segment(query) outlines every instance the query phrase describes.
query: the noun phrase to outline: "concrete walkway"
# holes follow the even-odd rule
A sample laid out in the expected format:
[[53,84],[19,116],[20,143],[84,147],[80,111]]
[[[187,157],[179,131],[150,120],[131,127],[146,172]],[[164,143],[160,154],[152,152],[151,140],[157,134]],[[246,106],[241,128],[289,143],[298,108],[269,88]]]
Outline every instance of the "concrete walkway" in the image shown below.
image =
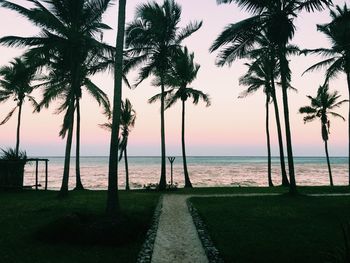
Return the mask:
[[[248,193],[246,194],[240,194],[198,195],[187,195],[167,194],[163,196],[163,203],[152,256],[152,263],[209,263],[197,233],[197,231],[186,203],[186,200],[191,197],[241,197],[264,196],[276,196],[282,194],[276,193]],[[350,193],[345,193],[343,194],[309,194],[309,196],[348,196]]]

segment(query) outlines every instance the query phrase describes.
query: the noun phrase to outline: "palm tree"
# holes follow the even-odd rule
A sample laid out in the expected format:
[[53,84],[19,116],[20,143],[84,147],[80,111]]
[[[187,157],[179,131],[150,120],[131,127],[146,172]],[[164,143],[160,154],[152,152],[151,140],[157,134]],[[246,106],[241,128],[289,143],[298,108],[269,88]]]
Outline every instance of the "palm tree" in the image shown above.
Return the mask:
[[127,99],[126,98],[124,103],[122,100],[121,109],[121,115],[120,122],[122,130],[121,135],[121,139],[119,143],[120,154],[119,161],[122,159],[124,153],[125,168],[126,174],[126,190],[130,190],[129,183],[128,159],[127,154],[127,146],[129,134],[132,127],[134,127],[136,118],[136,112],[133,108],[131,102]]
[[114,51],[110,46],[102,43],[95,38],[100,35],[104,29],[109,29],[108,26],[101,22],[103,14],[109,6],[110,0],[92,0],[88,1],[80,0],[73,1],[67,0],[33,0],[34,7],[29,9],[19,5],[4,0],[0,2],[3,7],[16,11],[25,17],[34,24],[40,27],[42,30],[38,36],[32,37],[7,36],[0,39],[1,44],[9,46],[29,47],[30,49],[25,56],[37,58],[41,66],[46,66],[54,71],[55,81],[58,79],[62,80],[62,84],[71,88],[67,94],[70,99],[63,104],[61,110],[66,110],[63,127],[60,133],[63,137],[68,132],[66,145],[64,169],[60,196],[65,197],[68,192],[68,185],[71,147],[72,143],[74,116],[75,109],[80,105],[75,103],[81,94],[81,88],[86,78],[84,70],[82,68],[84,64],[89,63],[88,59],[95,57],[91,54],[101,55],[110,54]]
[[[130,101],[126,98],[124,103],[122,100],[121,107],[120,125],[122,130],[121,135],[121,139],[119,139],[119,147],[118,147],[120,151],[119,160],[120,162],[124,154],[125,167],[126,175],[126,190],[130,190],[129,181],[128,159],[127,154],[127,147],[129,134],[131,130],[132,127],[134,127],[136,118],[136,111],[134,110],[132,105]],[[112,124],[110,123],[106,123],[99,126],[106,129],[111,130],[112,126]]]
[[[350,10],[345,3],[343,8],[336,6],[335,10],[332,10],[330,13],[332,20],[330,23],[322,25],[317,25],[317,29],[321,32],[326,35],[331,42],[332,46],[331,48],[322,48],[311,50],[304,50],[304,54],[313,53],[326,57],[326,59],[313,65],[304,72],[308,72],[326,67],[327,68],[326,75],[326,84],[331,79],[336,77],[340,73],[345,73],[347,78],[348,93],[350,98]],[[348,149],[349,153],[348,156],[349,186],[350,184],[350,108],[349,106],[348,117]]]
[[[62,101],[55,113],[59,114],[66,111],[64,122],[59,135],[64,138],[71,122],[72,126],[74,122],[74,109],[76,112],[76,169],[76,185],[75,190],[80,190],[84,189],[81,181],[79,165],[80,145],[80,101],[82,97],[83,88],[103,109],[103,114],[110,118],[110,103],[107,94],[103,92],[100,88],[93,83],[88,76],[93,74],[96,71],[104,70],[107,65],[91,58],[89,58],[87,63],[81,67],[81,75],[85,78],[79,83],[81,85],[77,91],[72,91],[69,80],[69,78],[64,78],[59,74],[57,74],[59,66],[51,62],[51,68],[56,68],[55,72],[51,70],[47,76],[40,79],[44,82],[39,85],[44,88],[42,101],[38,104],[37,111],[39,111],[44,107],[48,108],[54,100],[58,100]],[[73,108],[69,107],[73,104]]]
[[345,121],[344,117],[337,113],[332,110],[339,107],[344,103],[349,101],[347,100],[337,101],[340,97],[337,91],[330,93],[329,88],[327,84],[319,87],[316,97],[307,96],[311,102],[311,106],[305,106],[300,108],[299,112],[306,115],[303,119],[304,123],[313,121],[320,118],[321,124],[321,130],[322,138],[324,142],[325,146],[325,150],[329,174],[330,185],[333,186],[333,181],[330,163],[329,159],[328,146],[327,142],[328,142],[330,131],[330,124],[329,115],[343,119]]
[[10,99],[16,101],[16,106],[9,112],[5,118],[0,124],[1,125],[5,124],[12,116],[18,108],[17,126],[16,143],[15,153],[17,157],[19,152],[20,138],[20,131],[21,121],[22,107],[24,103],[26,98],[31,102],[34,108],[36,108],[38,104],[35,99],[31,94],[35,88],[33,82],[36,78],[37,69],[21,58],[15,58],[9,65],[0,68],[0,102],[5,102]]
[[296,193],[296,187],[292,146],[290,125],[289,120],[289,111],[287,90],[289,86],[290,73],[288,61],[286,57],[286,47],[289,41],[293,38],[295,31],[294,18],[298,17],[298,13],[304,10],[310,12],[321,10],[332,4],[332,0],[268,0],[264,1],[250,0],[217,0],[217,3],[236,3],[242,8],[253,14],[253,16],[233,24],[228,25],[213,43],[210,49],[211,52],[223,48],[218,56],[217,66],[222,66],[226,64],[231,64],[234,60],[244,57],[248,50],[254,49],[256,42],[259,37],[260,32],[265,31],[268,39],[272,43],[277,47],[277,55],[280,65],[280,71],[283,101],[288,162],[290,181],[290,193]]
[[[271,96],[274,107],[275,116],[278,139],[281,171],[282,182],[282,186],[289,186],[289,181],[286,173],[282,132],[279,114],[279,108],[277,99],[276,94],[275,79],[279,78],[279,65],[278,61],[276,57],[276,46],[268,40],[266,36],[266,32],[262,32],[257,38],[257,47],[253,50],[248,50],[245,56],[250,59],[254,61],[250,73],[254,73],[254,71],[257,71],[255,75],[260,75],[261,79],[271,83],[269,89],[270,90],[269,95]],[[287,45],[287,55],[292,55],[299,54],[299,48],[294,45]],[[293,89],[292,87],[289,88]]]
[[127,54],[131,57],[125,67],[125,73],[131,69],[136,67],[141,66],[136,86],[151,75],[155,76],[160,79],[161,95],[161,107],[160,111],[161,115],[161,174],[158,189],[163,191],[166,187],[166,160],[165,137],[165,123],[164,119],[165,101],[165,88],[164,77],[170,66],[171,61],[180,46],[182,41],[200,28],[202,24],[197,22],[191,23],[181,29],[178,26],[181,16],[181,7],[173,0],[165,0],[161,6],[154,1],[144,4],[140,4],[136,9],[135,19],[127,26],[126,33],[126,40]]
[[120,217],[120,208],[118,190],[118,139],[120,124],[122,94],[122,88],[124,56],[125,21],[126,0],[120,0],[118,8],[118,28],[117,32],[114,62],[114,87],[113,102],[112,119],[111,132],[109,156],[108,179],[108,186],[106,208],[106,213],[117,221]]
[[[173,88],[165,93],[165,97],[168,97],[165,108],[167,109],[174,105],[178,100],[181,100],[182,104],[182,153],[184,170],[185,186],[191,188],[192,186],[188,172],[187,165],[185,146],[185,103],[189,98],[193,98],[193,102],[196,106],[200,99],[204,101],[207,107],[210,106],[210,100],[209,95],[202,92],[203,91],[198,90],[188,87],[195,79],[197,75],[200,65],[194,63],[194,53],[189,53],[187,47],[183,49],[179,50],[176,56],[174,57],[172,65],[164,77],[164,81],[165,85]],[[162,98],[162,94],[157,94],[150,99],[149,102],[152,103]],[[174,93],[174,88],[176,90]]]
[[[241,77],[239,81],[240,85],[248,86],[248,89],[244,91],[240,94],[239,98],[243,98],[254,93],[262,87],[266,97],[265,107],[266,111],[266,119],[265,123],[266,135],[267,142],[268,164],[268,184],[271,188],[273,185],[271,173],[271,148],[270,143],[269,120],[269,105],[271,101],[272,95],[272,83],[274,83],[276,75],[276,68],[270,69],[271,65],[271,60],[266,56],[265,59],[257,60],[252,63],[246,63],[249,69],[247,73]],[[275,73],[271,77],[271,72]]]

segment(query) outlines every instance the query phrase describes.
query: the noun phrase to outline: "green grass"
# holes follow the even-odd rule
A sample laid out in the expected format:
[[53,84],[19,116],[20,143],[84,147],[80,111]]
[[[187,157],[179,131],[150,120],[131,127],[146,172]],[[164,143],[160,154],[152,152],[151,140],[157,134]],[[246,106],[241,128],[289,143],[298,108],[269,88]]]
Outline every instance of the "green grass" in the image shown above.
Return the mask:
[[344,239],[342,235],[342,226],[350,221],[350,197],[312,197],[302,196],[292,197],[288,195],[280,196],[248,197],[191,198],[192,202],[199,212],[206,224],[214,243],[219,250],[225,262],[318,262],[339,262],[335,260],[344,244]]
[[[70,192],[69,197],[63,200],[56,199],[57,192],[31,191],[25,191],[16,193],[4,192],[0,193],[0,261],[8,263],[17,262],[25,263],[29,262],[44,263],[65,262],[83,263],[94,262],[135,262],[139,251],[144,240],[146,231],[150,225],[155,207],[158,201],[159,194],[154,192],[120,192],[120,199],[122,210],[127,221],[124,227],[132,229],[128,232],[133,234],[133,238],[124,244],[115,245],[111,244],[107,245],[91,243],[52,241],[44,241],[38,238],[38,234],[45,229],[50,231],[51,227],[55,228],[55,224],[68,215],[77,214],[92,215],[98,218],[104,214],[106,196],[106,192],[96,191]],[[63,229],[62,235],[68,232]],[[69,240],[70,236],[66,236],[65,240]],[[50,235],[45,238],[50,239]]]
[[[227,194],[262,193],[287,193],[289,189],[286,187],[277,186],[275,187],[203,187],[188,189],[180,188],[176,190],[171,192],[175,194],[196,194],[200,195],[219,194]],[[298,192],[302,194],[307,194],[330,193],[350,193],[350,186],[337,186],[333,187],[325,186],[298,186]]]

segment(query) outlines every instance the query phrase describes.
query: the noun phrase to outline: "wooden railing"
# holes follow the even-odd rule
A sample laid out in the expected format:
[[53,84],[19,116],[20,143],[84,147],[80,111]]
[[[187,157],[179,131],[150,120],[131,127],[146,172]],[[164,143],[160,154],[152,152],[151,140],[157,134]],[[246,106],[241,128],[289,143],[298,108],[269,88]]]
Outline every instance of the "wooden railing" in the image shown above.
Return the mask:
[[30,162],[35,162],[35,190],[38,190],[38,185],[39,187],[38,180],[38,170],[39,162],[45,162],[45,185],[44,189],[47,190],[48,182],[48,163],[49,159],[33,158],[29,158],[25,161]]

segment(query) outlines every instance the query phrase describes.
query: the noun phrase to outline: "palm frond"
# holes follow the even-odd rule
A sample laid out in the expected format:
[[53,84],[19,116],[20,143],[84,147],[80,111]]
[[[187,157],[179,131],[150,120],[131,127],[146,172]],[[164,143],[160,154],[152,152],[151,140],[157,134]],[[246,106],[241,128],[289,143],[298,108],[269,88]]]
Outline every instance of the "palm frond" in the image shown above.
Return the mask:
[[341,115],[337,113],[333,112],[327,112],[330,114],[334,117],[336,117],[342,119],[344,122],[345,120],[345,118]]
[[180,44],[183,40],[190,36],[201,28],[202,24],[203,24],[201,20],[200,22],[195,21],[190,23],[180,30],[180,31],[176,37],[175,43],[176,43]]
[[103,107],[104,115],[105,115],[109,118],[111,115],[111,111],[110,102],[106,93],[105,93],[89,79],[87,79],[89,78],[85,79],[85,85],[86,89],[93,98],[97,101],[98,105]]
[[331,58],[324,60],[313,65],[305,70],[302,74],[303,76],[306,73],[321,69],[322,68],[326,67],[332,63],[334,63],[334,62],[336,58]]
[[332,0],[302,0],[304,1],[300,1],[300,3],[298,7],[298,9],[302,10],[306,10],[308,12],[321,11],[333,5]]
[[15,107],[11,110],[0,124],[1,125],[5,124],[12,116],[16,110],[17,108],[17,106]]
[[234,3],[238,4],[238,6],[252,13],[259,13],[263,11],[266,7],[266,3],[264,1],[256,0],[217,0],[217,3],[220,4],[225,4],[234,2]]

